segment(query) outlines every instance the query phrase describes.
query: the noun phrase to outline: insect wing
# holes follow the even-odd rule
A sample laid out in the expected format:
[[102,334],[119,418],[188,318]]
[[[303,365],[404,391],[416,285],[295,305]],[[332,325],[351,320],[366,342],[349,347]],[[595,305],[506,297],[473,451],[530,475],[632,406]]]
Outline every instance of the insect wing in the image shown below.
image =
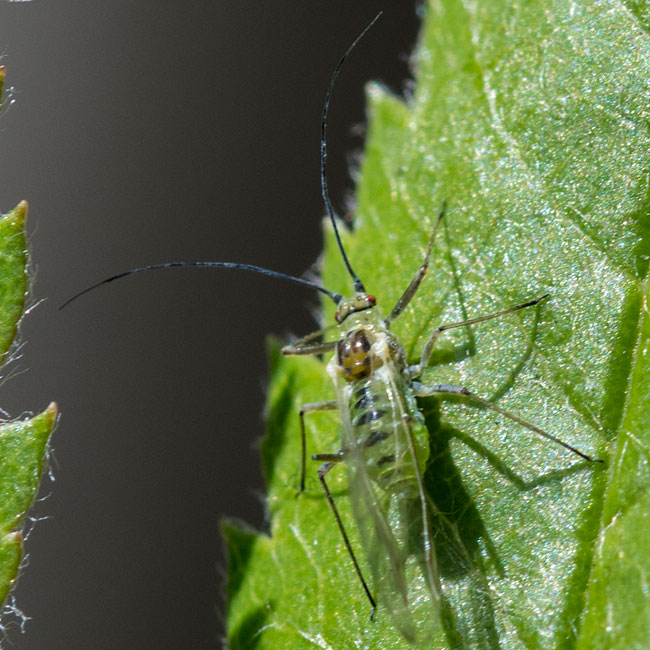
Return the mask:
[[339,387],[339,402],[350,498],[364,553],[372,575],[372,585],[380,611],[387,611],[393,623],[408,641],[420,643],[433,637],[439,628],[439,609],[440,591],[428,521],[422,521],[428,509],[422,486],[421,474],[415,456],[412,426],[407,417],[409,406],[403,395],[403,387],[394,380],[396,370],[391,371],[390,363],[383,374],[385,386],[393,412],[386,415],[392,429],[391,439],[395,457],[412,466],[417,477],[407,494],[382,489],[368,472],[367,450],[355,435],[349,403],[344,394],[344,387]]
[[408,610],[408,592],[406,578],[404,571],[404,552],[400,549],[387,517],[387,508],[390,504],[386,496],[378,493],[365,468],[365,462],[362,450],[353,440],[350,412],[345,402],[341,412],[341,421],[343,432],[343,444],[346,454],[349,494],[364,553],[370,567],[373,579],[372,587],[380,607],[387,609],[396,626],[407,639],[415,640],[415,629]]

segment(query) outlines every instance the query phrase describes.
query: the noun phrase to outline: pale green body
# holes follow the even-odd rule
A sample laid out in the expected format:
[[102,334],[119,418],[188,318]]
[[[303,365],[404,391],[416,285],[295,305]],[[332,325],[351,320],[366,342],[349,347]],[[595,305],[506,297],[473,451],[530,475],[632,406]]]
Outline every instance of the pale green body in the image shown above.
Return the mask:
[[[431,607],[437,608],[440,598],[440,589],[430,531],[430,510],[423,482],[429,451],[429,434],[415,398],[403,349],[396,337],[389,332],[375,308],[352,314],[342,326],[335,355],[328,364],[328,371],[337,388],[337,407],[341,415],[342,433],[342,452],[348,471],[350,497],[365,556],[370,567],[378,602],[386,608],[397,626],[408,640],[420,640],[428,635],[414,624],[409,608],[414,599],[426,591]],[[430,623],[438,618],[437,612],[431,611]]]

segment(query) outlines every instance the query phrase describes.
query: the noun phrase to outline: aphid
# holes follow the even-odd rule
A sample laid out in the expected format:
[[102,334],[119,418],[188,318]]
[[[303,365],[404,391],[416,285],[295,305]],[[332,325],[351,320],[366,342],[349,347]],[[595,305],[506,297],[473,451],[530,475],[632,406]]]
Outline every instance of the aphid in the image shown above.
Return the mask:
[[[550,434],[461,387],[448,384],[426,385],[417,380],[427,366],[438,337],[446,330],[474,325],[535,305],[548,298],[548,294],[491,314],[439,326],[428,335],[418,363],[409,365],[403,347],[390,328],[416,294],[427,273],[437,231],[445,213],[444,203],[431,233],[423,260],[410,283],[386,318],[380,314],[375,297],[368,293],[352,267],[342,244],[328,191],[326,176],[326,133],[328,109],[335,82],[347,56],[380,16],[378,15],[355,40],[338,63],[331,78],[324,103],[321,122],[321,192],[342,260],[353,282],[354,294],[345,297],[314,282],[252,265],[232,262],[172,262],[136,268],[103,280],[71,297],[63,306],[101,285],[135,273],[173,267],[229,268],[249,271],[302,284],[326,294],[338,306],[335,318],[338,335],[334,340],[324,340],[329,328],[312,333],[282,349],[285,355],[317,355],[334,352],[326,368],[335,388],[336,399],[304,404],[299,413],[302,445],[300,490],[304,490],[306,467],[305,414],[335,409],[340,417],[341,447],[332,453],[315,453],[310,458],[320,462],[318,477],[370,606],[372,617],[380,604],[407,641],[422,640],[429,622],[422,624],[413,620],[411,606],[415,599],[426,598],[431,607],[431,620],[435,619],[444,598],[439,575],[432,525],[435,507],[427,493],[423,479],[429,458],[429,432],[415,398],[435,395],[457,395],[496,412],[588,461],[599,462]],[[328,472],[341,461],[347,465],[349,495],[365,558],[372,579],[368,582],[327,483]]]

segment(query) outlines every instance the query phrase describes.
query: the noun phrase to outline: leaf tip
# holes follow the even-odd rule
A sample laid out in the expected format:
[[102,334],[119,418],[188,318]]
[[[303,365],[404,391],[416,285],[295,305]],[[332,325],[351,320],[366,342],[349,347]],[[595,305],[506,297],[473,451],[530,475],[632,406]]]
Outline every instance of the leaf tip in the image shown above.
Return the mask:
[[58,415],[58,406],[56,402],[52,401],[47,407],[44,412],[46,419],[53,425]]
[[23,200],[14,208],[2,218],[5,219],[9,222],[13,223],[17,227],[23,227],[26,219],[28,209],[28,205],[27,201]]
[[26,200],[23,200],[15,207],[13,212],[15,213],[17,218],[20,218],[24,221],[26,219],[28,208],[28,204]]

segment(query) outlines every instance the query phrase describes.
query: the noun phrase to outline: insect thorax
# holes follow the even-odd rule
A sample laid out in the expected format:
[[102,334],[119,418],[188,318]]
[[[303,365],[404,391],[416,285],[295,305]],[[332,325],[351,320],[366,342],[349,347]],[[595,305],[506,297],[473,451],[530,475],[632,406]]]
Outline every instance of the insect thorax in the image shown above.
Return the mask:
[[335,358],[339,375],[347,381],[351,381],[368,376],[386,364],[391,364],[399,374],[407,367],[406,358],[399,340],[385,327],[380,315],[375,309],[369,309],[355,314],[346,321],[346,327],[341,326],[340,338],[336,346],[336,354]]

